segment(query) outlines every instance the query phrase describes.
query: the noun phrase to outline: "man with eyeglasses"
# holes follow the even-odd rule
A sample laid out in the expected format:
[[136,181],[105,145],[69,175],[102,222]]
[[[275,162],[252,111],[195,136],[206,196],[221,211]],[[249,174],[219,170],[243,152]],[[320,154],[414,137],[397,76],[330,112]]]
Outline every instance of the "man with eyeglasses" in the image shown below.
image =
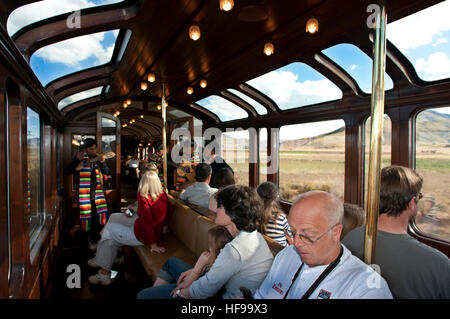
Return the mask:
[[310,191],[299,196],[291,207],[288,218],[290,229],[289,233],[292,244],[278,253],[267,276],[260,287],[253,296],[257,299],[330,299],[393,298],[384,279],[370,267],[354,256],[340,242],[340,235],[342,230],[343,204],[337,197],[329,193],[321,191]]
[[[439,251],[420,242],[408,234],[408,224],[414,220],[418,210],[418,202],[422,196],[421,191],[424,179],[414,170],[406,167],[393,165],[383,168],[381,172],[380,197],[376,251],[376,263],[380,267],[381,275],[386,279],[394,298],[416,299],[420,298],[435,299],[441,298],[450,299],[450,261],[448,257]],[[346,235],[342,242],[355,255],[363,260],[365,225],[354,229]]]

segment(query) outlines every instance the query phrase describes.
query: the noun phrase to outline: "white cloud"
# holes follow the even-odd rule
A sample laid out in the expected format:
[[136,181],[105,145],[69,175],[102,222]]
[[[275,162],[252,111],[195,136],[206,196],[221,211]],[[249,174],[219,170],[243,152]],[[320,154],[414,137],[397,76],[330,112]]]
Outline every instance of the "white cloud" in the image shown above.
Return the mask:
[[114,50],[115,44],[114,42],[113,44],[101,52],[100,52],[96,55],[98,60],[99,65],[105,64],[106,63],[110,61]]
[[447,55],[442,52],[436,52],[429,56],[428,61],[422,58],[417,60],[415,64],[415,67],[418,72],[426,73],[426,76],[423,76],[425,80],[433,80],[440,79],[444,75],[450,76],[450,60]]
[[100,65],[106,63],[111,59],[115,44],[112,44],[110,47],[104,48],[101,42],[104,38],[105,34],[104,32],[94,34],[86,35],[62,41],[42,48],[35,52],[36,55],[42,58],[47,62],[54,63],[62,63],[70,67],[74,67],[81,69],[80,63],[92,57],[95,57],[97,61],[96,65]]
[[338,99],[342,98],[342,93],[332,82],[327,79],[313,81],[309,80],[302,82],[297,82],[298,76],[290,71],[272,71],[272,72],[248,82],[249,85],[253,86],[262,92],[266,94],[276,102],[280,108],[285,109],[302,106]]
[[233,120],[236,119],[245,118],[248,116],[247,112],[238,106],[220,97],[216,96],[212,96],[202,101],[198,101],[197,104],[198,104],[214,113],[223,121]]
[[10,14],[7,21],[7,29],[10,36],[23,27],[35,22],[51,17],[70,12],[76,11],[81,9],[120,2],[123,0],[103,0],[99,1],[79,0],[46,0],[44,1],[40,1],[19,7]]
[[433,36],[440,35],[445,31],[450,30],[450,21],[449,17],[450,11],[450,1],[447,0],[424,10],[389,24],[387,28],[387,38],[402,51],[406,51],[424,45],[429,45],[433,43]]
[[344,120],[330,120],[332,121],[327,121],[310,123],[290,125],[284,126],[280,128],[280,141],[284,141],[288,140],[305,138],[324,134],[329,133],[345,126]]
[[103,86],[101,86],[95,88],[80,92],[67,97],[61,100],[58,104],[58,109],[60,110],[66,106],[75,102],[95,96],[100,94],[102,90]]
[[439,45],[440,44],[446,43],[449,41],[446,38],[442,37],[440,38],[438,38],[433,45],[435,47]]
[[349,70],[355,70],[358,66],[354,64],[351,64],[349,68],[351,69]]

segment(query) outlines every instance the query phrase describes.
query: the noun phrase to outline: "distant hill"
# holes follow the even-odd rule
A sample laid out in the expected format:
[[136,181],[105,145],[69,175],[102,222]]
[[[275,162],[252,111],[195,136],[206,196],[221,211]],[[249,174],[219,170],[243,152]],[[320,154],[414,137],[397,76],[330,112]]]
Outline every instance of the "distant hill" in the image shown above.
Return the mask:
[[[428,110],[419,114],[416,121],[416,144],[450,144],[450,114],[439,113],[432,110]],[[280,143],[280,150],[298,150],[305,146],[312,147],[322,147],[326,144],[327,148],[341,147],[344,140],[344,126],[332,132],[312,137],[285,141]],[[383,144],[389,144],[391,139],[391,124],[387,117],[385,117],[383,125]],[[366,143],[369,143],[370,136],[367,133],[366,138]],[[370,120],[367,124],[370,125]]]
[[[450,144],[450,114],[445,114],[430,110],[419,113],[416,122],[416,144]],[[326,144],[326,148],[343,147],[342,143],[345,139],[344,126],[334,131],[324,134],[312,137],[281,141],[280,146],[280,150],[299,150],[304,146],[321,148]],[[386,116],[383,125],[383,144],[389,144],[391,140],[391,123]],[[228,136],[223,135],[223,142],[231,146],[239,143],[243,149],[243,145],[248,145],[248,139],[238,139]],[[369,133],[366,137],[366,143],[369,143]]]
[[419,144],[450,144],[450,114],[443,114],[435,111],[429,110],[423,112],[418,115],[416,122],[416,142]]

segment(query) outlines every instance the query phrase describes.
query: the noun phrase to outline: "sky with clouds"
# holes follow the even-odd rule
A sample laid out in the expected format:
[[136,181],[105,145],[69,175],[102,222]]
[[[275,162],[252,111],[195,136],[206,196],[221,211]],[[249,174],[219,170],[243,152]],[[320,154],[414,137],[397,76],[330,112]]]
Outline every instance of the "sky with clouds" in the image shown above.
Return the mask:
[[69,96],[61,100],[58,104],[58,109],[61,110],[65,107],[75,102],[79,101],[95,96],[99,95],[101,92],[103,87],[101,86],[99,87],[93,88],[88,90],[77,93]]
[[387,37],[413,64],[419,76],[426,81],[430,81],[442,79],[450,77],[450,1],[447,0],[422,11],[399,20],[388,24],[387,31]]
[[[38,78],[44,86],[50,82],[62,76],[69,74],[88,68],[93,67],[107,63],[111,60],[119,30],[109,31],[86,35],[59,42],[39,49],[32,56],[30,60],[30,66]],[[106,5],[123,1],[113,0],[48,0],[37,2],[20,7],[13,11],[9,17],[7,23],[8,35],[12,35],[22,28],[37,21],[61,14],[95,6]]]
[[51,17],[87,8],[121,2],[124,0],[49,0],[41,1],[22,6],[13,11],[8,18],[7,25],[8,34],[11,36],[24,27],[28,25],[42,20]]

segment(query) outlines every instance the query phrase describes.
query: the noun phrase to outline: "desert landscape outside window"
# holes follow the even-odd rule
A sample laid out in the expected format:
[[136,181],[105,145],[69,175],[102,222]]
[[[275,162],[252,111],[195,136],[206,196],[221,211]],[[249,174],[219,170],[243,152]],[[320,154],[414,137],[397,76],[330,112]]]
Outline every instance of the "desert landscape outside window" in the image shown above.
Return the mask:
[[419,113],[416,118],[416,131],[415,158],[416,168],[423,177],[424,181],[422,191],[423,197],[419,202],[419,207],[415,222],[417,226],[422,232],[450,240],[450,107],[444,108],[429,109]]
[[288,201],[293,201],[297,195],[310,190],[322,190],[336,194],[339,198],[343,199],[344,193],[345,149],[345,124],[343,120],[328,121],[282,126],[280,132],[279,173],[279,190],[281,198]]

